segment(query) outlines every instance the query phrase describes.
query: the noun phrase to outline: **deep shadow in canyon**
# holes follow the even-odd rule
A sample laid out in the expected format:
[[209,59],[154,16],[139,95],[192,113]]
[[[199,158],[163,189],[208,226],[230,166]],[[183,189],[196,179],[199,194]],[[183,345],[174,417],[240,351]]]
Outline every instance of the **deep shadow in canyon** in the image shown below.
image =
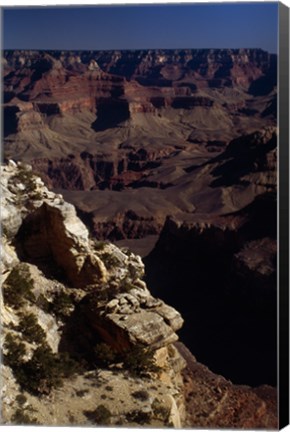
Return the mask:
[[[245,218],[238,229],[223,229],[213,225],[201,230],[185,224],[179,226],[172,220],[168,219],[154,250],[145,258],[146,272],[146,280],[153,294],[160,297],[180,311],[185,321],[183,328],[179,331],[180,338],[197,358],[201,362],[213,371],[220,374],[235,383],[256,386],[264,384],[276,385],[277,362],[276,311],[276,254],[274,249],[268,253],[269,245],[275,243],[276,211],[275,195],[266,194],[238,213],[238,217]],[[250,255],[251,265],[248,267],[242,263],[240,251],[247,248],[247,260]],[[257,246],[260,252],[263,248],[265,257],[257,256]]]
[[[163,299],[182,313],[185,323],[179,336],[201,363],[237,383],[254,385],[263,384],[276,384],[276,188],[277,156],[276,151],[277,99],[276,88],[277,56],[257,49],[235,50],[167,50],[64,52],[4,51],[4,158],[27,162],[41,175],[45,184],[76,206],[78,214],[97,240],[128,241],[128,247],[136,240],[143,248],[153,245],[147,238],[161,235],[154,249],[145,259],[148,286],[154,295]],[[38,251],[40,234],[45,238],[42,225],[34,222],[25,225],[18,235],[26,237],[26,231],[32,231],[37,242],[25,241],[28,252]],[[50,257],[54,243],[47,246]]]

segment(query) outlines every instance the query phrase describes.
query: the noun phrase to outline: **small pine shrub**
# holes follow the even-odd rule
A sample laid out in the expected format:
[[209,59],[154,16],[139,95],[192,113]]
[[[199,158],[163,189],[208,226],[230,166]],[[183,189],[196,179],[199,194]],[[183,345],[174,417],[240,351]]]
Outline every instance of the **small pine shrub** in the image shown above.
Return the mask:
[[59,364],[57,356],[51,350],[47,345],[42,345],[35,350],[31,359],[22,365],[21,371],[17,371],[16,375],[18,378],[19,384],[26,390],[34,394],[49,394],[52,388],[60,386],[62,383],[62,377],[60,372],[58,369]]
[[116,354],[113,350],[111,346],[107,344],[102,342],[102,343],[97,344],[94,349],[95,361],[96,365],[100,367],[107,367],[116,362]]
[[64,318],[70,315],[71,312],[74,307],[74,303],[73,300],[70,295],[64,292],[60,292],[55,295],[51,304],[51,309],[54,314],[58,317],[60,318]]
[[132,396],[136,399],[143,401],[145,401],[149,399],[149,393],[145,390],[138,390],[140,391],[136,391],[132,393]]
[[111,420],[112,415],[109,409],[103,405],[99,405],[95,410],[91,411],[85,411],[84,413],[89,420],[93,423],[100,426],[105,425],[109,425]]
[[37,306],[45,312],[47,313],[51,312],[52,306],[52,305],[46,298],[43,294],[40,294],[35,303],[36,303]]
[[82,390],[78,390],[76,391],[76,395],[77,397],[81,397],[85,396],[88,392],[89,391],[84,389]]
[[24,265],[14,267],[7,278],[3,287],[3,292],[4,302],[8,305],[12,307],[17,310],[24,304],[25,299],[34,303],[35,297],[32,291],[33,286],[33,282],[28,272],[28,270]]
[[43,198],[43,194],[39,191],[33,191],[32,199],[33,198],[35,200],[42,200]]
[[150,413],[141,411],[142,410],[135,410],[128,412],[126,415],[126,420],[129,422],[133,422],[142,425],[150,423],[151,419],[151,417]]
[[6,336],[4,343],[4,348],[7,352],[3,357],[4,364],[6,364],[12,368],[12,369],[16,369],[21,366],[23,362],[23,358],[26,354],[26,351],[25,346],[23,342],[19,341],[19,339],[10,333],[9,332]]
[[39,344],[44,342],[46,338],[45,333],[41,326],[39,325],[36,317],[34,314],[30,313],[30,314],[23,315],[21,318],[17,329],[22,333],[24,337],[29,343],[33,343],[34,342]]
[[129,292],[136,287],[129,281],[125,279],[125,280],[122,281],[119,289],[122,292]]
[[156,365],[154,357],[154,351],[151,350],[142,346],[136,346],[124,353],[122,359],[124,368],[128,370],[132,375],[137,376],[139,375],[144,376],[148,375],[150,373],[156,373],[160,372],[160,367]]
[[167,422],[170,414],[170,409],[162,404],[159,400],[158,398],[155,398],[152,403],[152,408],[153,414],[155,418],[164,422]]
[[19,169],[18,173],[10,179],[10,182],[14,184],[17,182],[19,182],[25,185],[26,189],[26,191],[30,192],[34,192],[36,188],[36,185],[34,181],[35,174],[31,171],[23,169]]
[[30,415],[21,408],[17,408],[13,415],[11,419],[11,423],[17,425],[18,425],[39,424],[35,418],[28,416]]
[[100,251],[104,249],[107,243],[103,241],[95,241],[95,242],[94,246],[96,250]]
[[58,368],[60,373],[63,378],[67,378],[77,373],[81,373],[84,369],[84,364],[83,366],[82,362],[78,362],[71,357],[70,356],[67,352],[62,352],[57,354],[56,353],[57,358]]
[[109,391],[113,391],[113,387],[109,385],[107,385],[106,387],[105,385],[105,390]]
[[18,394],[15,399],[18,405],[22,406],[23,405],[27,402],[27,400],[26,396],[22,394]]
[[9,333],[5,340],[4,347],[7,352],[4,356],[4,363],[12,368],[16,379],[21,387],[25,390],[33,394],[49,394],[52,388],[61,386],[64,378],[67,378],[80,371],[79,364],[66,353],[53,353],[50,347],[44,342],[34,351],[32,357],[27,361],[23,360],[26,353],[24,344],[16,339]]
[[109,270],[120,265],[120,262],[116,256],[115,256],[111,253],[105,253],[101,255],[101,258],[105,264],[106,268]]

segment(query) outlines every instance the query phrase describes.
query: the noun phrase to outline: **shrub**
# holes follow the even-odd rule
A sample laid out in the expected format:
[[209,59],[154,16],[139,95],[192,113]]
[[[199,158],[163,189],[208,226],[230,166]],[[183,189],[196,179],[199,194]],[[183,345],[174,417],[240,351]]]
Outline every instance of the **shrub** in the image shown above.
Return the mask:
[[131,283],[131,282],[126,279],[123,279],[121,283],[120,288],[119,288],[121,292],[129,292],[136,287]]
[[88,419],[97,425],[106,425],[110,424],[111,416],[112,415],[109,409],[103,405],[99,405],[95,410],[91,411],[85,411],[84,413]]
[[52,388],[60,386],[62,382],[62,378],[59,370],[58,369],[58,360],[56,355],[52,353],[51,349],[47,345],[42,345],[35,350],[31,359],[22,365],[21,371],[17,371],[17,377],[20,384],[23,388],[32,393],[50,393]]
[[99,251],[104,249],[107,243],[103,241],[95,241],[94,246],[96,250],[100,250]]
[[20,320],[17,330],[21,332],[27,341],[31,343],[34,342],[39,344],[40,343],[44,342],[46,338],[45,336],[45,332],[44,331],[38,323],[37,320],[36,316],[34,314],[30,313],[30,314],[23,315]]
[[94,350],[95,358],[95,364],[101,367],[107,367],[114,363],[116,360],[116,354],[113,350],[111,346],[103,342],[96,345]]
[[39,191],[33,191],[32,199],[33,198],[35,200],[42,200],[43,198],[43,194]]
[[132,395],[133,397],[142,401],[145,401],[149,399],[149,393],[145,390],[138,390],[140,391],[136,391],[132,393]]
[[133,422],[138,424],[143,425],[147,423],[150,423],[151,418],[150,413],[141,411],[142,410],[135,410],[128,412],[126,415],[126,420],[129,422]]
[[170,409],[162,404],[159,400],[158,398],[155,398],[152,403],[152,410],[155,418],[156,418],[164,422],[167,422],[170,414]]
[[45,312],[48,313],[51,311],[52,307],[52,305],[43,294],[40,294],[35,303],[36,303],[37,306]]
[[83,390],[78,390],[76,391],[76,395],[77,397],[81,397],[85,396],[88,392],[88,390],[82,389]]
[[154,351],[151,350],[142,346],[136,346],[123,354],[123,362],[124,368],[128,369],[132,375],[147,375],[151,372],[156,373],[160,371],[160,367],[158,367],[155,363],[154,355]]
[[115,267],[120,265],[121,264],[117,257],[115,256],[111,253],[103,253],[101,256],[101,258],[105,264],[106,268],[109,270]]
[[84,365],[82,361],[78,362],[71,357],[70,357],[69,353],[65,352],[60,352],[62,353],[55,354],[57,358],[58,368],[62,377],[67,378],[77,373],[81,373],[84,369]]
[[11,178],[10,181],[10,182],[14,184],[17,182],[23,183],[25,185],[26,189],[26,191],[31,192],[35,191],[36,187],[34,180],[35,175],[31,170],[19,169],[18,173]]
[[74,306],[74,304],[73,300],[70,295],[64,292],[61,292],[54,295],[53,301],[51,304],[51,309],[54,314],[58,317],[63,318],[69,316]]
[[35,297],[32,291],[33,286],[33,282],[28,272],[28,269],[22,265],[14,267],[7,278],[3,287],[3,292],[4,302],[15,309],[19,309],[24,303],[25,299],[33,302],[35,301]]
[[16,379],[21,387],[31,393],[36,394],[49,394],[52,388],[57,387],[62,385],[63,379],[69,377],[79,370],[79,364],[69,357],[68,353],[61,353],[57,354],[52,352],[51,348],[45,343],[39,346],[33,353],[32,358],[24,362],[25,348],[24,344],[15,340],[12,336],[7,335],[4,346],[8,351],[4,358],[5,362],[12,368]]
[[23,362],[23,357],[25,356],[26,352],[25,346],[23,342],[20,342],[18,338],[14,336],[10,333],[8,333],[5,339],[4,345],[4,349],[8,352],[3,356],[4,363],[11,367],[12,369],[20,367]]
[[26,396],[22,394],[18,394],[15,399],[18,404],[19,406],[20,404],[20,406],[25,404],[27,401],[27,400]]
[[35,418],[31,417],[21,408],[17,408],[13,415],[11,419],[12,424],[19,425],[35,424],[39,424]]
[[105,390],[109,391],[113,391],[113,387],[109,385],[107,385],[106,387],[105,385]]

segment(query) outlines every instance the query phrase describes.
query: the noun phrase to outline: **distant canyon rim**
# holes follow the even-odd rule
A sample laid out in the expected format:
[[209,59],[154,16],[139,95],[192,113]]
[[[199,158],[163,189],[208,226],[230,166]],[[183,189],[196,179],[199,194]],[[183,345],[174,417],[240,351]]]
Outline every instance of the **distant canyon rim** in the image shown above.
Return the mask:
[[4,158],[28,162],[50,188],[76,206],[79,215],[95,238],[114,242],[144,256],[148,285],[153,293],[178,309],[186,320],[180,336],[196,357],[214,371],[239,384],[276,384],[276,249],[277,56],[258,49],[215,50],[60,51],[4,51],[3,66]]

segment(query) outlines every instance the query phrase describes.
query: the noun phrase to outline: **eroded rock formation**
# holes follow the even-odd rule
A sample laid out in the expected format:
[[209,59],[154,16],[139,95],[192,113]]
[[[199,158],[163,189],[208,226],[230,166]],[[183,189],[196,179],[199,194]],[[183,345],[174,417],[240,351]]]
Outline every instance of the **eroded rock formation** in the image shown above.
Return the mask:
[[[252,183],[251,199],[262,191],[251,174],[261,170],[261,164],[275,164],[275,151],[269,152],[269,162],[261,161],[257,166],[255,150],[247,146],[251,140],[253,148],[264,128],[276,125],[276,57],[261,50],[169,50],[65,52],[4,51],[4,153],[6,157],[29,162],[49,187],[59,190],[67,200],[76,206],[97,237],[115,240],[144,238],[150,235],[158,235],[167,216],[179,213],[211,212],[221,208],[220,202],[226,199],[227,211],[241,208],[249,191],[246,185]],[[243,144],[253,155],[247,160],[241,180],[234,175]],[[234,190],[227,188],[228,198],[221,190],[231,182]],[[267,188],[268,181],[267,174],[261,181],[261,186]],[[134,220],[127,215],[128,210],[137,215]],[[205,186],[215,187],[215,191],[205,191]],[[225,167],[224,179],[218,174]],[[123,209],[124,200],[130,205]],[[224,159],[234,158],[233,163]]]
[[[48,425],[80,425],[89,424],[108,425],[196,427],[276,427],[275,403],[275,389],[266,386],[255,389],[235,385],[199,364],[183,345],[174,345],[177,339],[176,331],[182,327],[183,320],[177,311],[151,295],[144,281],[144,265],[139,257],[110,243],[93,240],[84,225],[77,217],[73,206],[65,202],[62,197],[49,191],[27,165],[10,161],[1,171],[2,197],[2,225],[3,229],[1,310],[4,359],[2,366],[2,414],[5,423],[38,423]],[[250,271],[252,278],[271,275],[270,258],[274,251],[270,238],[263,240],[264,262],[258,252],[258,242],[250,239],[247,245],[233,256],[240,275],[245,278]],[[209,245],[214,235],[217,242],[235,245],[236,237],[228,231],[206,225],[195,228],[197,238],[204,233]],[[49,375],[51,366],[62,354],[62,364],[72,368],[72,360],[68,361],[68,355],[82,365],[69,379],[67,370],[59,389],[55,368]],[[169,225],[177,234],[181,228],[169,221],[159,242],[163,243]],[[245,248],[250,248],[257,260],[248,262]],[[237,217],[233,222],[242,230],[244,225]],[[190,244],[192,229],[185,228]],[[145,352],[152,353],[153,358],[144,357]],[[130,370],[138,370],[138,375],[131,374]],[[58,374],[64,373],[58,363]],[[37,368],[29,368],[37,361]],[[42,352],[46,353],[44,358],[39,357]],[[46,366],[43,372],[42,360]]]
[[[94,368],[95,356],[94,347],[98,343],[103,343],[114,353],[125,353],[137,347],[150,350],[163,371],[160,383],[165,379],[171,388],[163,406],[164,415],[160,420],[180,427],[183,420],[181,385],[180,367],[173,367],[176,373],[169,372],[170,362],[167,350],[178,338],[175,332],[182,326],[183,320],[177,311],[151,295],[142,278],[144,274],[144,266],[140,258],[109,243],[101,243],[91,239],[86,227],[77,217],[73,206],[65,202],[61,196],[48,191],[41,180],[32,173],[30,165],[10,163],[1,169],[3,246],[2,257],[3,299],[1,309],[3,317],[4,363],[3,370],[5,380],[4,389],[4,417],[6,422],[13,421],[13,407],[11,403],[18,393],[24,391],[35,410],[35,393],[49,393],[49,378],[41,378],[37,387],[30,395],[22,376],[17,376],[16,362],[26,375],[29,361],[17,359],[17,355],[11,351],[17,340],[21,340],[29,357],[34,359],[43,344],[54,353],[68,352],[86,364],[85,371],[80,375],[86,380],[86,373]],[[54,424],[59,418],[50,419],[48,412],[36,412],[38,421],[45,417],[44,424]],[[159,422],[148,403],[146,423]],[[114,421],[126,416],[126,411],[119,408]],[[85,412],[78,410],[77,415],[80,423]],[[73,396],[69,394],[64,403],[64,410]],[[127,407],[127,422],[134,421],[134,415],[129,416]],[[117,373],[123,381],[125,372],[121,369]],[[14,375],[11,386],[8,379],[11,374],[11,368]],[[28,375],[29,380],[39,379]],[[146,390],[146,401],[150,395]],[[177,353],[170,357],[179,357]],[[70,424],[67,417],[65,423]]]

